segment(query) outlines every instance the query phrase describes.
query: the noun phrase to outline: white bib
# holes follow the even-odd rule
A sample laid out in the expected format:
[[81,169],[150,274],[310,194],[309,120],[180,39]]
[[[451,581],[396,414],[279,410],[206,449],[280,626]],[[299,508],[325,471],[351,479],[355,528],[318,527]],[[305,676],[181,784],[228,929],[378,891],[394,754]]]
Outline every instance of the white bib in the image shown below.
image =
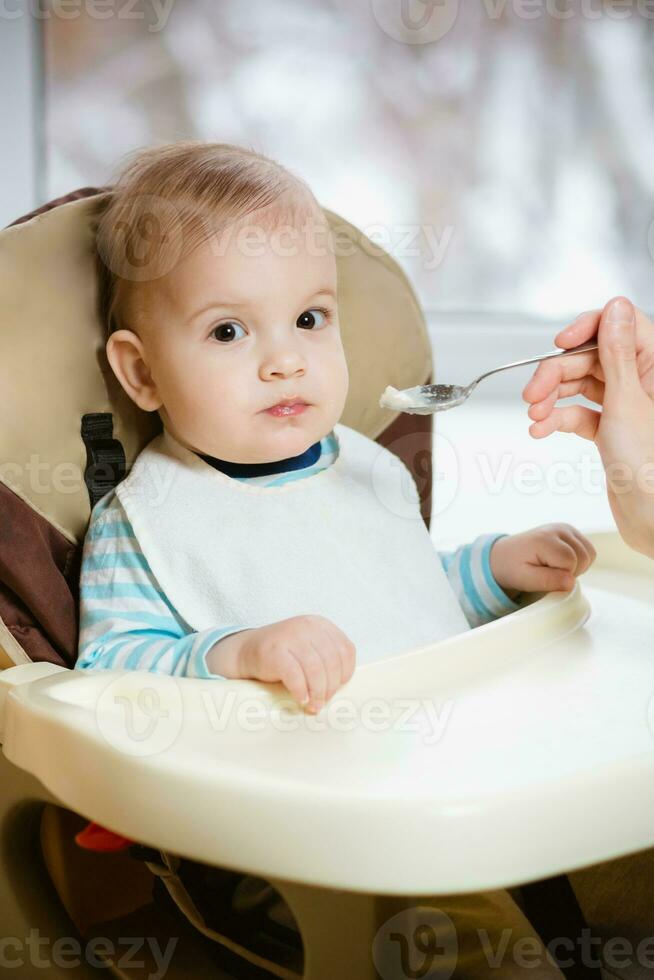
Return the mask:
[[278,486],[248,485],[221,472],[179,442],[165,429],[141,450],[126,478],[115,488],[147,560],[166,597],[192,629],[198,631],[213,627],[256,627],[301,614],[323,615],[335,623],[355,644],[357,664],[374,661],[452,636],[470,628],[421,516],[418,493],[409,470],[395,454],[350,427],[337,423],[333,430],[339,446],[338,458],[325,470]]

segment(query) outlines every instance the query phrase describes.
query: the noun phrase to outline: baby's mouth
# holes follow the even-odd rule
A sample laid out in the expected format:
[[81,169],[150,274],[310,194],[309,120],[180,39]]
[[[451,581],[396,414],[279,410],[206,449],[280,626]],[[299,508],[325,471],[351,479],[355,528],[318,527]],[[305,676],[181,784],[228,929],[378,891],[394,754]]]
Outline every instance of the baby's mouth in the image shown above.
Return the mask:
[[267,414],[284,417],[298,415],[304,412],[310,406],[301,399],[292,399],[290,400],[285,400],[276,404],[265,410]]

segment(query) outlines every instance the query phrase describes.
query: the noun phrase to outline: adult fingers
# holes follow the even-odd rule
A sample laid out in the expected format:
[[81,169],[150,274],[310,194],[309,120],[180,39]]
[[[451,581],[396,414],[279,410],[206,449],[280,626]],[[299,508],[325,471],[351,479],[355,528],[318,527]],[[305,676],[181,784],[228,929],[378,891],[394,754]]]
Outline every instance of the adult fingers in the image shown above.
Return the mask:
[[[582,343],[598,334],[601,317],[608,303],[602,308],[586,311],[559,332],[554,339],[555,345],[559,347],[568,348]],[[634,306],[636,322],[636,346],[638,352],[645,351],[652,347],[652,333],[654,329],[654,325],[648,316],[638,307]]]
[[[531,402],[542,400],[547,396],[561,380],[571,380],[584,374],[592,375],[601,381],[605,381],[604,368],[597,357],[588,371],[589,358],[595,356],[593,351],[588,355],[584,354],[574,355],[569,359],[564,357],[542,362],[525,389],[522,397]],[[610,307],[618,300],[631,303],[626,297],[617,296],[608,301],[603,308],[590,310],[581,314],[557,334],[554,339],[556,346],[563,348],[573,347],[599,335],[602,322],[606,319]],[[649,352],[651,360],[654,355],[654,324],[640,308],[630,303],[635,320],[635,341],[636,355]],[[556,374],[561,367],[561,375]]]
[[580,379],[561,383],[558,388],[543,400],[532,404],[528,411],[529,417],[535,421],[540,421],[547,417],[559,399],[580,394],[599,405],[603,404],[605,387],[604,383],[594,378],[586,376]]
[[566,326],[555,336],[554,341],[555,345],[559,347],[568,348],[576,346],[589,340],[597,334],[602,308],[582,312],[574,321]]
[[636,336],[636,319],[634,306],[626,297],[618,296],[607,303],[602,314],[599,327],[599,355],[605,377],[607,397],[623,399],[626,393],[642,390],[637,363]]
[[529,428],[530,435],[535,438],[543,438],[557,431],[577,434],[583,438],[594,441],[601,417],[601,413],[592,409],[577,405],[572,405],[561,408],[554,408],[546,419],[534,422]]
[[598,358],[597,351],[590,351],[586,353],[547,359],[540,362],[531,378],[525,386],[522,393],[523,400],[534,403],[545,399],[553,392],[557,391],[564,382],[574,381],[587,377],[593,377],[603,381],[604,377],[602,368]]

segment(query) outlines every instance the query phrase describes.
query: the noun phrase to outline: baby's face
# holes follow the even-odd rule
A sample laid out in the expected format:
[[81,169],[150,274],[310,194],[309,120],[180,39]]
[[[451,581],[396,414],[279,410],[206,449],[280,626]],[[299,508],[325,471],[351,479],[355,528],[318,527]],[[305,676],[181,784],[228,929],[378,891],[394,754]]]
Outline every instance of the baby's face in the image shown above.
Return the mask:
[[[294,237],[261,230],[245,239],[242,223],[231,226],[232,235],[220,235],[199,248],[162,280],[153,283],[147,328],[142,332],[143,349],[156,389],[162,423],[180,443],[194,450],[226,460],[246,463],[269,462],[299,455],[328,433],[343,414],[349,379],[338,319],[336,261],[324,232],[317,236],[300,224]],[[298,397],[308,404],[300,414],[274,415],[266,410],[285,399]],[[250,216],[251,226],[256,227],[256,215]]]

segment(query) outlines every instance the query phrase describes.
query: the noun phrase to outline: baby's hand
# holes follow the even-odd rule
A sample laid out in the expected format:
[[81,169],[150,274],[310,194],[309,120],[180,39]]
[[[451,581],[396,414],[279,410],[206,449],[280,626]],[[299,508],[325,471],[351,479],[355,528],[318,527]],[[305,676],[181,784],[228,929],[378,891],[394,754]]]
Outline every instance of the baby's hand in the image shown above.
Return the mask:
[[329,619],[318,615],[299,615],[245,632],[238,656],[239,676],[271,682],[281,681],[298,702],[312,712],[318,712],[339,688],[351,678],[355,667],[355,646],[343,632]]
[[596,558],[596,552],[591,542],[580,532],[567,523],[550,523],[521,533],[500,538],[493,544],[490,554],[491,571],[499,585],[510,594],[510,590],[547,592],[552,591],[569,591],[574,587],[575,577],[584,573]]

